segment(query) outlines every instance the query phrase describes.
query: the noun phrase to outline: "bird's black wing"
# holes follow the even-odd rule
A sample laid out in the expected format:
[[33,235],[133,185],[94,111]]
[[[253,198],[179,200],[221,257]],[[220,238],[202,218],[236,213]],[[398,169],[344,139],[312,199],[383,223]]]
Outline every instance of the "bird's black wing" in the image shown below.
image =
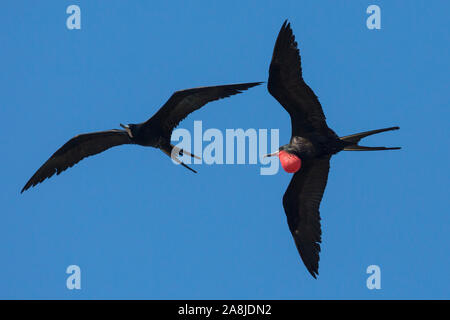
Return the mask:
[[318,273],[319,257],[321,237],[321,230],[319,206],[327,183],[330,157],[311,160],[304,160],[302,167],[293,177],[283,197],[283,206],[286,214],[289,227],[300,255],[304,263],[311,275],[315,278]]
[[256,82],[254,83],[247,83],[226,85],[194,88],[178,91],[172,94],[168,101],[162,106],[156,114],[145,123],[147,125],[151,125],[155,121],[161,124],[165,133],[169,139],[172,131],[179,123],[181,121],[191,113],[200,108],[209,102],[231,96],[239,93],[250,88],[261,84],[261,82]]
[[314,132],[318,132],[322,134],[334,134],[327,126],[324,114],[320,103],[316,95],[304,81],[302,75],[301,60],[296,40],[289,23],[288,24],[286,19],[280,31],[275,44],[273,55],[269,70],[268,91],[285,109],[290,114],[292,127],[292,136],[307,136],[308,133]]
[[52,176],[56,173],[58,175],[63,171],[77,163],[84,158],[100,153],[112,147],[124,144],[130,144],[132,142],[125,130],[110,130],[108,131],[96,132],[92,133],[82,134],[76,136],[67,142],[50,157],[36,172],[30,179],[23,188],[21,192],[22,192]]

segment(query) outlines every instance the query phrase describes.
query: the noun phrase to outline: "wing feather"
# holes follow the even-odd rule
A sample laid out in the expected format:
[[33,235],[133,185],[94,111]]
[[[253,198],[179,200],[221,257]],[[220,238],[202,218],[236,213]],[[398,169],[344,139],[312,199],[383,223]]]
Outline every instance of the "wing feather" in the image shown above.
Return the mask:
[[293,177],[283,197],[283,205],[287,218],[289,228],[295,241],[296,246],[305,265],[311,275],[315,278],[318,273],[319,257],[321,238],[321,228],[319,207],[327,183],[330,157],[326,157],[320,159],[305,161],[302,167]]
[[105,131],[83,134],[78,135],[68,141],[49,158],[36,172],[25,185],[21,191],[21,193],[34,186],[55,174],[59,175],[60,173],[74,165],[84,158],[100,153],[112,147],[124,144],[130,144],[132,142],[125,130],[110,130],[109,131]]
[[329,133],[329,129],[326,123],[326,119],[319,101],[317,97],[310,87],[303,81],[300,54],[290,24],[286,20],[281,28],[274,47],[273,55],[269,70],[268,90],[273,97],[281,104],[290,115],[292,127],[292,136],[304,136],[308,133],[315,132]]
[[237,94],[252,87],[259,85],[262,82],[256,82],[254,83],[249,83],[215,86],[203,87],[188,89],[175,92],[153,117],[148,120],[145,124],[151,125],[154,120],[162,125],[165,133],[169,138],[173,129],[185,118],[191,113],[199,109],[206,104],[210,102]]

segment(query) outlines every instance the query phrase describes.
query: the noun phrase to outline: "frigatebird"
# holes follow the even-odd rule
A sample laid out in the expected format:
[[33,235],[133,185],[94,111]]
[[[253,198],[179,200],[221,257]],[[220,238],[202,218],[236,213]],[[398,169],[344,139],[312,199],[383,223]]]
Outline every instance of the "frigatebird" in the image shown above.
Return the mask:
[[171,135],[174,128],[186,117],[209,102],[228,97],[239,93],[262,83],[260,82],[246,83],[204,87],[176,91],[163,106],[147,121],[137,124],[120,125],[124,130],[118,129],[82,134],[75,136],[67,142],[50,157],[36,172],[24,186],[20,193],[56,174],[58,175],[65,170],[85,158],[102,152],[112,147],[125,144],[135,144],[143,146],[149,146],[160,149],[174,160],[191,171],[196,172],[176,157],[185,154],[192,157],[200,158],[171,144]]
[[393,150],[400,147],[365,147],[358,144],[361,139],[370,135],[382,132],[399,129],[399,127],[393,127],[363,132],[339,138],[336,133],[328,127],[321,105],[317,97],[310,87],[303,81],[300,54],[290,24],[287,19],[282,26],[276,41],[269,70],[268,91],[284,108],[290,114],[292,131],[290,143],[280,147],[278,151],[267,156],[279,156],[283,169],[289,173],[294,173],[290,183],[283,197],[283,205],[290,231],[294,239],[298,251],[309,273],[315,278],[318,274],[320,245],[321,241],[321,230],[319,206],[327,183],[331,156],[343,150],[354,151]]

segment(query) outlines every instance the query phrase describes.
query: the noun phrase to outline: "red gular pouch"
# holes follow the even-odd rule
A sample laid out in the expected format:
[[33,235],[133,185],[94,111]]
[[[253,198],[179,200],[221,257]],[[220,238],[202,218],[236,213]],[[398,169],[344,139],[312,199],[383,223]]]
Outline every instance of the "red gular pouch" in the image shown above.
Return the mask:
[[289,173],[294,173],[298,171],[300,169],[301,165],[301,159],[295,155],[287,152],[285,151],[280,151],[278,155],[280,160],[280,162],[284,170]]

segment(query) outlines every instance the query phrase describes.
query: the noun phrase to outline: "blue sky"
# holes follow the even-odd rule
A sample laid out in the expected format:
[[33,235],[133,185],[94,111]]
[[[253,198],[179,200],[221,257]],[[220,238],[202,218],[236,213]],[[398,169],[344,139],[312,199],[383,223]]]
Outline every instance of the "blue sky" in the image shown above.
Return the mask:
[[[450,5],[443,1],[244,1],[211,2],[121,1],[57,1],[6,1],[0,8],[0,55],[0,115],[2,119],[1,156],[0,298],[53,299],[347,299],[450,298],[449,186],[449,54],[450,44],[448,16]],[[401,152],[343,152],[332,158],[330,177],[321,207],[323,239],[318,281],[313,279],[301,262],[287,226],[281,200],[291,176],[281,170],[277,175],[260,176],[259,165],[194,165],[197,175],[173,164],[163,153],[155,149],[130,146],[119,147],[83,161],[69,170],[20,195],[20,189],[39,166],[68,139],[79,133],[115,128],[121,123],[140,122],[151,116],[175,90],[198,86],[267,80],[269,63],[277,33],[286,17],[290,20],[302,55],[304,78],[319,97],[330,125],[340,136],[399,124],[402,130],[367,138],[365,145],[403,146]],[[268,93],[265,85],[231,98],[210,104],[183,121],[179,127],[192,130],[194,120],[203,120],[203,128],[279,128],[281,145],[290,139],[290,117]],[[81,290],[67,290],[65,269],[74,263],[82,268]],[[372,3],[381,7],[381,30],[366,29],[366,8]],[[73,3],[81,7],[81,30],[66,29],[66,8]],[[381,267],[381,290],[366,289],[366,268],[373,263]]]

